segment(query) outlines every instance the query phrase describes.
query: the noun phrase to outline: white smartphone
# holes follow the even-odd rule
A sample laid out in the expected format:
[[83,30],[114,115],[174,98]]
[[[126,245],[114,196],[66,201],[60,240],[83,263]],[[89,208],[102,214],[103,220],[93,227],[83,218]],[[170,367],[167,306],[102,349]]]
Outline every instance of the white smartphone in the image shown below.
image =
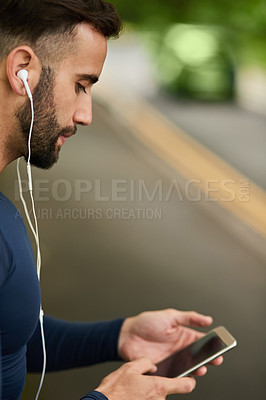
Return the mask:
[[183,377],[188,375],[199,368],[236,346],[237,342],[233,336],[222,325],[210,331],[203,337],[157,364],[157,372],[150,374],[153,375],[172,378],[177,377]]

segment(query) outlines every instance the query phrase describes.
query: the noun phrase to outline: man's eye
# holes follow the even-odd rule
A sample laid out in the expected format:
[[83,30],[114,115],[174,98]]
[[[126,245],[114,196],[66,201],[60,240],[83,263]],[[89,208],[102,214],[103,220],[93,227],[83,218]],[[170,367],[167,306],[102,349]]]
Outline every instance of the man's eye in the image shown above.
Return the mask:
[[86,89],[86,88],[79,83],[77,83],[77,91],[80,92],[81,91],[85,93],[86,94],[87,94]]

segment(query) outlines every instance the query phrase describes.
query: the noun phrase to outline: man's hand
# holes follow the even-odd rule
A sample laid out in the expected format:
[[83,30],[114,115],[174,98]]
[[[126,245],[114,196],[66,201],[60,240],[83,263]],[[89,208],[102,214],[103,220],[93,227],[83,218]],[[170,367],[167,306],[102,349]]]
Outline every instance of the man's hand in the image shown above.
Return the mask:
[[167,378],[150,376],[145,376],[142,374],[149,372],[153,372],[157,369],[148,358],[143,358],[125,364],[117,370],[104,378],[100,385],[96,390],[102,393],[110,400],[165,400],[167,395],[172,394],[190,393],[195,387],[196,383],[193,378],[175,378],[171,379]]
[[[118,349],[120,357],[125,360],[133,360],[142,357],[147,357],[155,364],[159,362],[203,336],[205,335],[190,328],[193,327],[206,327],[212,324],[212,318],[195,312],[184,312],[171,309],[161,311],[145,312],[135,317],[127,318],[122,326],[118,344]],[[207,367],[202,367],[195,372],[195,375],[200,376],[204,375],[207,371]],[[219,357],[211,363],[217,366],[223,362],[223,357]]]

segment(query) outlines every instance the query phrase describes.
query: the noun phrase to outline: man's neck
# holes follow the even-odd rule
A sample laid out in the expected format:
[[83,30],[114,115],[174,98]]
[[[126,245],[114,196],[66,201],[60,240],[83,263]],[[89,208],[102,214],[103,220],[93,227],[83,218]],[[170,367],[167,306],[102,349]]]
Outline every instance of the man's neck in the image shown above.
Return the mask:
[[5,151],[6,150],[2,151],[3,148],[1,144],[0,143],[1,148],[0,155],[0,174],[5,168],[5,167],[15,159],[16,159],[16,157],[12,157],[9,152]]
[[12,134],[9,130],[9,133],[6,133],[4,129],[0,125],[0,173],[3,171],[5,167],[17,158],[21,156],[20,155],[17,149],[15,142],[12,137]]

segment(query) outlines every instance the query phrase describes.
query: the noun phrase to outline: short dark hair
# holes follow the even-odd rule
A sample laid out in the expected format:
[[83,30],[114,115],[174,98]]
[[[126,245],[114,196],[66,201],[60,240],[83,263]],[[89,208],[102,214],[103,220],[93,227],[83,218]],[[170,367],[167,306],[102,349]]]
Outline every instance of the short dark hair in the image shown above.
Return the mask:
[[25,44],[36,45],[41,38],[56,36],[65,36],[71,34],[74,30],[76,26],[84,22],[88,24],[107,39],[114,37],[118,37],[122,27],[122,22],[114,6],[111,4],[102,0],[1,0],[0,7],[0,59],[7,55],[16,45]]

